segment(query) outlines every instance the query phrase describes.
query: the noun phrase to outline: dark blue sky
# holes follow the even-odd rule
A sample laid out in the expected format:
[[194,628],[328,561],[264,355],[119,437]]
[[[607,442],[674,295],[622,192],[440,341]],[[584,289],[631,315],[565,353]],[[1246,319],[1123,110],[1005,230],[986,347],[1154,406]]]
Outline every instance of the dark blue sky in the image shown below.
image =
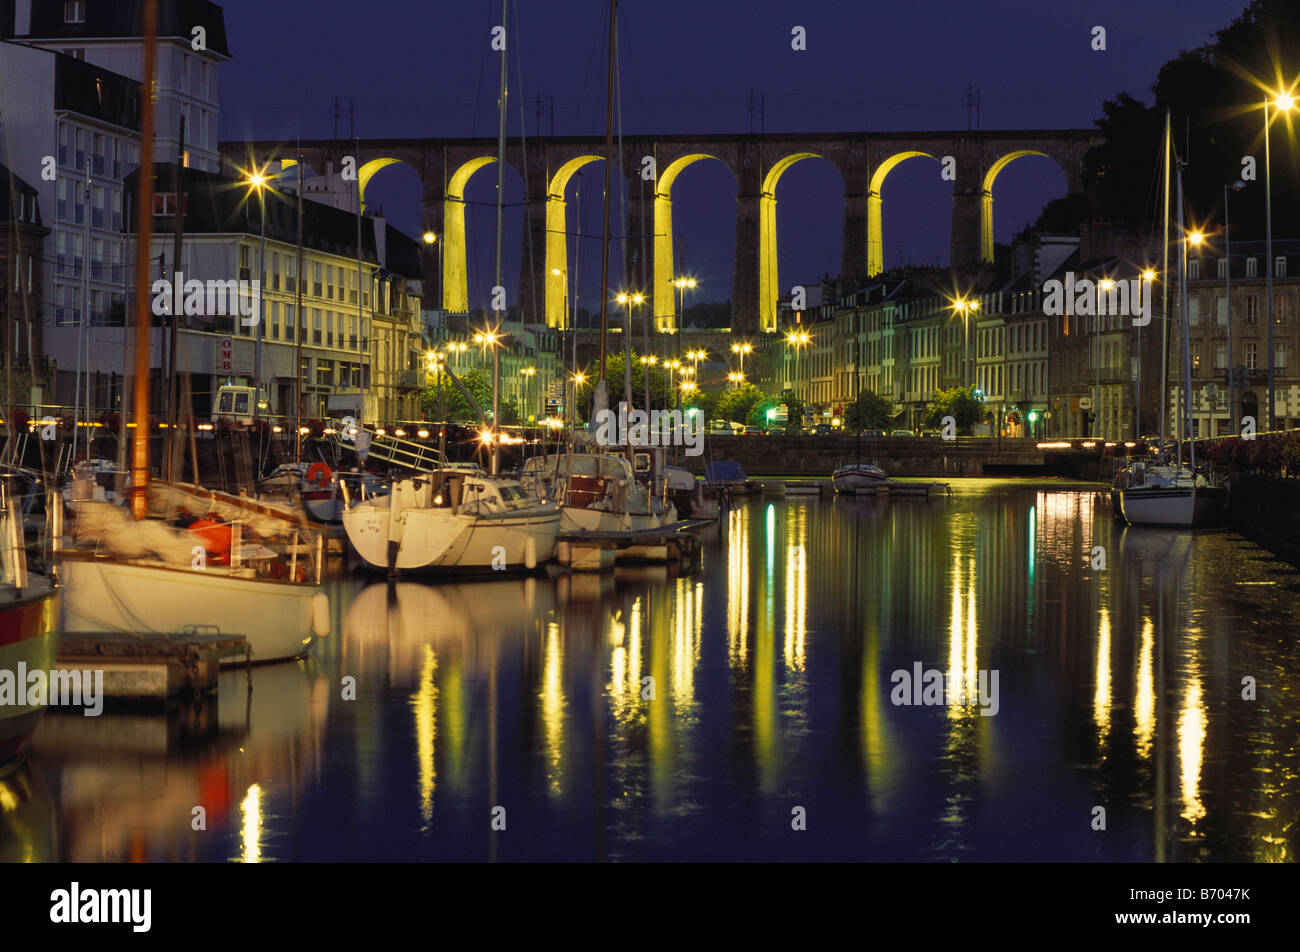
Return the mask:
[[[767,131],[940,130],[968,127],[967,87],[979,88],[983,129],[1091,127],[1103,100],[1125,89],[1147,101],[1157,68],[1181,50],[1198,46],[1242,11],[1245,0],[1092,0],[1088,4],[999,0],[959,3],[922,0],[684,2],[680,0],[626,0],[620,5],[623,127],[628,132],[746,132],[761,120],[749,111],[750,93],[765,94]],[[490,30],[501,14],[498,0],[453,3],[427,0],[273,0],[229,0],[223,5],[234,61],[222,69],[222,139],[332,136],[334,97],[342,101],[341,135],[348,135],[348,102],[354,101],[361,136],[495,135],[498,56],[489,50]],[[529,136],[536,133],[536,97],[548,107],[541,130],[548,133],[553,96],[555,134],[603,134],[606,0],[518,0],[511,74],[510,136],[520,134],[521,107]],[[783,178],[777,194],[781,286],[814,280],[839,268],[841,179],[830,163],[814,159],[796,164]],[[720,163],[703,162],[683,173],[674,189],[675,216],[687,268],[701,277],[700,300],[722,300],[731,296],[735,181]],[[892,172],[884,192],[885,263],[947,263],[951,183],[940,182],[933,163],[915,160]],[[995,238],[1005,242],[1066,186],[1062,172],[1047,158],[1014,162],[997,181]],[[420,187],[415,171],[395,165],[379,175],[367,193],[403,231],[417,230]],[[494,210],[483,206],[471,212],[471,304],[491,285]],[[600,172],[590,171],[583,185],[583,231],[599,233]],[[595,304],[599,241],[582,245],[582,302]],[[507,210],[507,286],[513,288],[518,266],[520,210]],[[470,184],[470,201],[493,202],[495,175],[485,168]],[[1096,24],[1107,28],[1107,51],[1090,50],[1091,30]],[[791,50],[791,27],[807,28],[807,52]],[[521,199],[523,186],[512,171],[507,177],[507,202]]]

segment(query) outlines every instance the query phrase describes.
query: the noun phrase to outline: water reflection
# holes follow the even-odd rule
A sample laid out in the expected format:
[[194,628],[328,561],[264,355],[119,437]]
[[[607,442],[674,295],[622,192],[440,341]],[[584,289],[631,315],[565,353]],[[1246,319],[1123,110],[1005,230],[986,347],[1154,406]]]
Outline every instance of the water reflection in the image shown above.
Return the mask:
[[[1231,534],[1121,530],[1096,494],[992,482],[963,483],[952,499],[753,502],[733,511],[704,549],[700,571],[681,577],[661,568],[462,582],[335,582],[335,632],[306,663],[254,670],[252,693],[242,672],[222,676],[218,702],[199,711],[46,718],[22,782],[0,780],[0,856],[101,860],[534,859],[1293,859],[1300,713],[1284,687],[1300,673],[1295,604],[1275,584],[1286,571]],[[890,702],[890,673],[919,664],[951,674],[949,704],[896,706]],[[980,673],[1000,672],[999,713],[980,713]],[[1107,805],[1112,833],[1099,837],[1086,823],[1094,804]],[[808,810],[808,832],[791,835],[791,809]],[[1259,701],[1240,700],[1242,676],[1257,679]],[[204,834],[190,826],[197,805],[208,815]],[[506,830],[492,830],[493,808],[504,810]]]

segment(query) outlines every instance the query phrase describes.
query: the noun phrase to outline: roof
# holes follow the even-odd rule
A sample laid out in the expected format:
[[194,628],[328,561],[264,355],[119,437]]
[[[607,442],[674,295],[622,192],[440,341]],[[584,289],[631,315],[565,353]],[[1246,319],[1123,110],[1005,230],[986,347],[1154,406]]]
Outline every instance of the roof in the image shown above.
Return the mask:
[[[38,190],[33,187],[3,164],[0,164],[0,221],[8,222],[13,220],[13,212],[11,200],[11,193],[19,193],[37,199],[39,195]],[[42,227],[38,200],[35,205],[35,219],[30,223],[36,227]]]
[[[143,0],[85,0],[84,23],[65,23],[63,0],[31,0],[31,17],[28,31],[21,35],[16,34],[15,0],[3,0],[2,36],[25,42],[143,38]],[[222,8],[208,0],[158,0],[158,34],[160,39],[179,39],[188,44],[192,41],[194,27],[204,28],[207,50],[227,59],[231,58]]]
[[140,126],[140,83],[114,72],[73,57],[55,53],[55,80],[54,109],[74,112],[106,123],[139,132]]

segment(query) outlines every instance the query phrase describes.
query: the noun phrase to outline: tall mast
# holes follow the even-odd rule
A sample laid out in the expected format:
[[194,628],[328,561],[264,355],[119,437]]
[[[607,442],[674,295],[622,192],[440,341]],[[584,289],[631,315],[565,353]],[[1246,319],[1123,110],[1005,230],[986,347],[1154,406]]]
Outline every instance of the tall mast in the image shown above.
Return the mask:
[[145,0],[143,70],[140,93],[141,130],[140,163],[138,172],[137,233],[135,288],[135,346],[134,418],[135,426],[132,447],[131,512],[136,521],[147,517],[149,473],[148,456],[150,393],[149,369],[150,359],[151,297],[145,292],[150,286],[148,274],[152,233],[154,108],[152,94],[156,70],[157,21],[157,0]]
[[[1195,460],[1192,427],[1192,412],[1190,396],[1191,373],[1187,297],[1187,243],[1184,231],[1181,164],[1177,172],[1178,193],[1178,212],[1180,255],[1180,335],[1182,343],[1182,378],[1179,389],[1180,430],[1185,425],[1184,431],[1189,443],[1189,464],[1194,474]],[[1181,440],[1180,438],[1178,463],[1181,470]],[[1185,419],[1183,413],[1184,406],[1186,411]]]
[[[501,28],[504,41],[501,56],[499,99],[498,160],[495,274],[495,287],[503,287],[504,167],[507,114],[506,107],[508,76],[508,0],[502,0]],[[491,472],[495,476],[499,471],[500,413],[500,342],[495,340],[491,345],[493,349],[492,398],[492,431]],[[502,320],[501,312],[494,308],[496,319],[495,333],[499,330]]]
[[[297,158],[298,174],[297,213],[297,235],[295,280],[296,284],[295,329],[295,382],[294,386],[295,402],[295,427],[294,431],[295,453],[295,462],[301,462],[302,367],[302,353],[303,319],[302,304],[304,277],[303,268],[303,207],[304,173],[303,157],[301,147]],[[359,329],[359,335],[364,339],[365,331],[364,324]],[[359,297],[364,297],[364,287],[358,287]]]
[[[177,331],[181,308],[176,303],[183,301],[183,288],[177,286],[181,273],[181,262],[183,246],[183,227],[184,217],[183,186],[186,127],[183,111],[179,121],[178,151],[174,173],[175,204],[173,218],[172,304],[168,340],[168,361],[167,402],[168,428],[164,443],[166,455],[166,475],[169,480],[176,478],[172,471],[174,450],[177,445],[175,438],[178,414],[176,406],[177,396]],[[199,479],[196,472],[195,483]]]
[[616,41],[616,22],[617,0],[610,0],[607,82],[606,140],[605,145],[603,226],[602,235],[600,359],[598,382],[605,382],[606,366],[608,283],[610,194],[611,168],[613,161],[613,108],[614,86],[614,61]]
[[1160,445],[1162,450],[1166,436],[1167,412],[1168,328],[1168,259],[1169,237],[1170,169],[1171,154],[1170,145],[1170,112],[1167,107],[1165,124],[1164,143],[1163,212],[1162,233],[1161,316],[1161,374],[1160,397]]

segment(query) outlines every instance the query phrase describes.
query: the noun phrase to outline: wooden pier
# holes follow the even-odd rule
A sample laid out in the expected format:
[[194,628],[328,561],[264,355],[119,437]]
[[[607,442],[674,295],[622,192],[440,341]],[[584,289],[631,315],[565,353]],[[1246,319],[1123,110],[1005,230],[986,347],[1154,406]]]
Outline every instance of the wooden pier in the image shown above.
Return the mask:
[[556,557],[559,564],[575,571],[606,571],[618,563],[660,564],[665,563],[694,562],[700,547],[700,529],[717,524],[714,520],[689,520],[663,528],[624,532],[601,532],[573,531],[560,533]]
[[127,632],[64,632],[59,637],[58,663],[61,668],[91,669],[104,672],[103,692],[105,697],[120,701],[164,704],[172,698],[183,697],[197,698],[216,690],[219,667],[223,660],[233,658],[252,660],[248,644],[244,635],[187,631],[170,634],[139,635]]
[[837,490],[830,479],[807,479],[803,480],[777,480],[764,482],[764,495],[795,497],[805,497],[810,496],[820,498],[832,497],[836,495],[894,497],[927,497],[951,494],[951,484],[938,482],[892,482],[869,487],[846,490]]

